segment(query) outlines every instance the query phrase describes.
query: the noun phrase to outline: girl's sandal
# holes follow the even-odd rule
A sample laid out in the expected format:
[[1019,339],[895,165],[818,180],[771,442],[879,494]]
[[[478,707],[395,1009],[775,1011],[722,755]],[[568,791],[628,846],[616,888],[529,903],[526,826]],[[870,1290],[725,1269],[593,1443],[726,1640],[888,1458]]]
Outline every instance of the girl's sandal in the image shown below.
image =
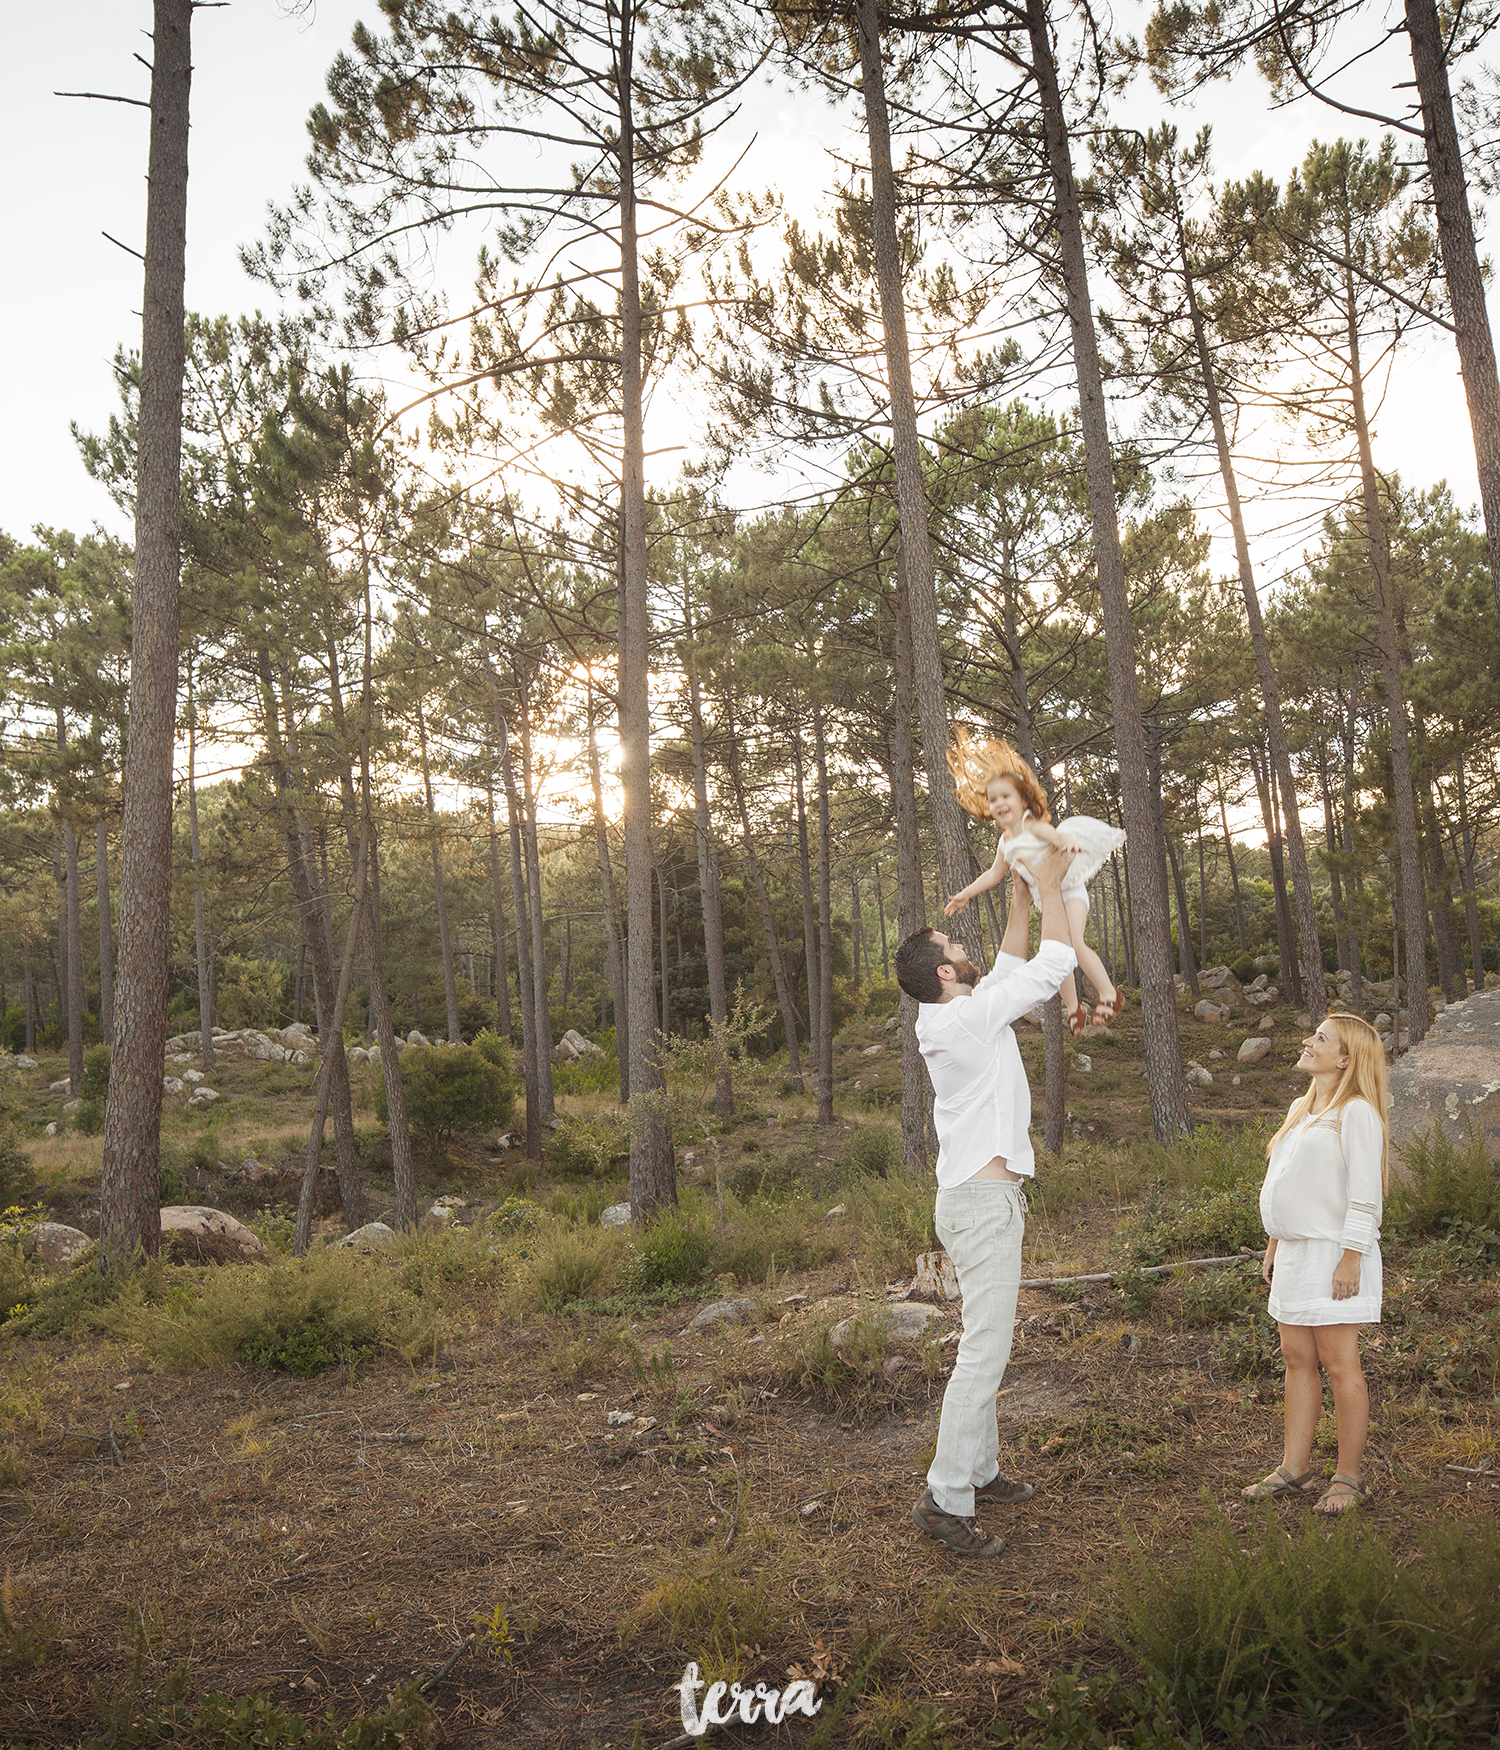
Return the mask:
[[1075,1040],[1082,1037],[1086,1028],[1089,1024],[1089,1014],[1082,1002],[1078,1002],[1071,1010],[1067,1011],[1067,1020],[1070,1033]]
[[1336,1517],[1355,1508],[1367,1495],[1368,1491],[1359,1479],[1337,1471],[1331,1479],[1328,1489],[1312,1510],[1321,1516]]
[[1105,1026],[1111,1024],[1119,1015],[1124,1005],[1124,994],[1117,988],[1112,998],[1095,1006],[1091,1023],[1096,1026]]
[[1282,1465],[1278,1465],[1271,1475],[1262,1481],[1244,1488],[1241,1492],[1242,1498],[1248,1501],[1257,1501],[1275,1498],[1282,1495],[1306,1492],[1314,1473],[1311,1469],[1299,1477],[1295,1477]]

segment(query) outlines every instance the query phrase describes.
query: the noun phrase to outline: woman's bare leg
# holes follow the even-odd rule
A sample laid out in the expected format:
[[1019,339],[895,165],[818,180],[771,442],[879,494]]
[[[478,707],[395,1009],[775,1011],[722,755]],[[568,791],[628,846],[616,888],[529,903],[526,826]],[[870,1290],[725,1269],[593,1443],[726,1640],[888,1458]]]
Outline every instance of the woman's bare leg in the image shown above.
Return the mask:
[[1294,1476],[1301,1476],[1310,1468],[1313,1443],[1322,1409],[1322,1384],[1319,1368],[1319,1336],[1311,1327],[1280,1324],[1279,1329],[1286,1369],[1285,1384],[1285,1421],[1283,1467]]
[[1317,1326],[1313,1331],[1318,1359],[1327,1373],[1332,1388],[1338,1437],[1338,1471],[1356,1479],[1360,1478],[1369,1420],[1369,1400],[1358,1349],[1358,1325]]
[[[1101,959],[1085,939],[1085,929],[1088,912],[1087,899],[1071,898],[1065,901],[1065,911],[1068,919],[1071,939],[1079,965],[1094,987],[1101,1002],[1109,1002],[1115,996],[1115,987]],[[1072,1006],[1065,993],[1064,1002]]]

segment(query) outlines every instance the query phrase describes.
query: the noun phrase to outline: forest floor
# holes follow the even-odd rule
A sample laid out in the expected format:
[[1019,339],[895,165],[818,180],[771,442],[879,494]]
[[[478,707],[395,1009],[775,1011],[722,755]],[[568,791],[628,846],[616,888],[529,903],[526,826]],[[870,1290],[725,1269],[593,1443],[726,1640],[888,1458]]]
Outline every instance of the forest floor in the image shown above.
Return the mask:
[[[892,1298],[890,1222],[816,1172],[866,1127],[890,1122],[891,1037],[873,1022],[840,1037],[838,1131],[817,1128],[812,1101],[767,1090],[721,1139],[724,1149],[803,1162],[811,1189],[780,1209],[806,1225],[805,1264],[732,1286],[725,1276],[662,1300],[589,1299],[549,1312],[519,1299],[506,1257],[487,1270],[449,1234],[420,1235],[367,1267],[409,1275],[412,1258],[450,1259],[440,1341],[415,1361],[383,1356],[297,1378],[245,1363],[174,1374],[108,1327],[0,1341],[0,1744],[74,1745],[160,1695],[175,1671],[191,1695],[265,1696],[286,1713],[351,1718],[423,1679],[445,1742],[457,1746],[662,1747],[681,1732],[677,1688],[689,1659],[713,1676],[779,1688],[801,1674],[847,1704],[821,1743],[951,1748],[989,1742],[1022,1723],[1055,1671],[1131,1665],[1110,1635],[1111,1607],[1132,1549],[1163,1568],[1220,1514],[1242,1533],[1252,1518],[1237,1491],[1280,1458],[1280,1371],[1253,1314],[1254,1269],[1217,1288],[1189,1275],[1078,1289],[1022,1291],[1014,1356],[999,1403],[1002,1469],[1037,1484],[1033,1501],[981,1515],[1008,1543],[1000,1559],[965,1563],[920,1533],[909,1518],[932,1447],[951,1342],[841,1372],[828,1362],[827,1327]],[[1396,1236],[1386,1250],[1388,1299],[1407,1294],[1427,1322],[1421,1355],[1382,1333],[1367,1346],[1374,1413],[1363,1520],[1406,1559],[1439,1522],[1500,1515],[1496,1389],[1456,1363],[1500,1300],[1493,1277],[1430,1268]],[[1118,1269],[1141,1254],[1142,1209],[1159,1233],[1192,1186],[1152,1176],[1138,1024],[1128,1009],[1110,1041],[1084,1041],[1095,1069],[1070,1076],[1070,1139],[1060,1163],[1042,1163],[1025,1247],[1028,1277]],[[212,1122],[174,1110],[166,1128],[184,1201],[216,1201],[274,1234],[293,1202],[311,1069],[251,1064],[215,1072],[223,1098]],[[424,1193],[451,1192],[482,1208],[519,1193],[569,1213],[579,1232],[621,1185],[592,1185],[579,1222],[580,1184],[478,1144],[426,1163]],[[1276,1011],[1272,1052],[1229,1090],[1209,1052],[1239,1036],[1184,1015],[1183,1050],[1217,1074],[1195,1105],[1223,1125],[1280,1114],[1294,1091],[1296,1014]],[[51,1217],[91,1225],[99,1142],[69,1137],[28,1143]],[[8,1115],[32,1135],[61,1099],[44,1091],[66,1069],[53,1058],[4,1090]],[[728,1728],[708,1743],[805,1746],[826,1720]],[[735,1291],[753,1300],[750,1322],[691,1329],[698,1308]],[[218,1167],[245,1154],[287,1169],[280,1182],[245,1185]],[[1410,1741],[1399,1720],[1362,1721],[1365,1746]],[[1312,1742],[1312,1727],[1290,1720],[1261,1742]],[[1310,1510],[1298,1499],[1269,1508],[1293,1532]],[[559,1111],[598,1115],[599,1095],[562,1096]],[[1324,1418],[1318,1464],[1332,1471],[1332,1418]]]

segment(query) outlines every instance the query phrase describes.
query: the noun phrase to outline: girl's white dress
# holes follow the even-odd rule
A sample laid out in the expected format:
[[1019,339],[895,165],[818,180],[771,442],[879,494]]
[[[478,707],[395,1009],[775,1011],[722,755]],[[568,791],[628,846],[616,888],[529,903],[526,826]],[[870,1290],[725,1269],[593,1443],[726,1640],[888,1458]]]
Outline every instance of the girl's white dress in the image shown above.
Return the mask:
[[[1117,848],[1125,843],[1126,836],[1123,831],[1093,817],[1077,815],[1055,824],[1055,830],[1083,846],[1082,852],[1071,859],[1060,888],[1064,900],[1081,898],[1088,903],[1087,884]],[[1021,828],[1008,839],[1002,835],[1001,846],[1008,865],[1013,866],[1018,855],[1028,864],[1034,864],[1050,847],[1029,829],[1030,811],[1023,815]],[[1029,867],[1023,867],[1021,871],[1034,903],[1040,905],[1039,889]]]
[[[1269,1304],[1270,1315],[1280,1323],[1298,1326],[1379,1323],[1381,1315],[1382,1277],[1379,1230],[1383,1206],[1381,1172],[1384,1124],[1370,1103],[1358,1098],[1318,1116],[1306,1116],[1273,1147],[1260,1197],[1260,1212],[1267,1234],[1277,1240]],[[1346,1248],[1362,1254],[1359,1288],[1354,1297],[1336,1301],[1332,1295],[1332,1273]]]

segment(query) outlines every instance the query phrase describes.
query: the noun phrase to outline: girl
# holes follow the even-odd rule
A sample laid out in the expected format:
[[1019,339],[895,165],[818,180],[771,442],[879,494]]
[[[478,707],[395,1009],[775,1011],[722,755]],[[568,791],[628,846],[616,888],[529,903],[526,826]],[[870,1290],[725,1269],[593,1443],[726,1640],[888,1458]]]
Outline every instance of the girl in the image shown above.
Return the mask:
[[1353,1015],[1331,1014],[1304,1043],[1297,1067],[1312,1077],[1307,1091],[1295,1101],[1267,1150],[1268,1167],[1259,1205],[1269,1238],[1262,1275],[1271,1288],[1269,1310],[1278,1323],[1286,1366],[1284,1455],[1272,1475],[1242,1491],[1249,1500],[1316,1491],[1310,1455],[1322,1404],[1321,1363],[1332,1385],[1338,1440],[1337,1470],[1314,1511],[1327,1515],[1343,1513],[1365,1497],[1361,1466],[1368,1422],[1368,1396],[1358,1353],[1358,1326],[1381,1320],[1382,1273],[1378,1237],[1385,1189],[1388,1185],[1387,1078],[1384,1051],[1375,1029]]
[[[999,886],[1016,857],[1039,856],[1052,844],[1074,855],[1061,887],[1077,962],[1102,998],[1092,1013],[1093,1023],[1104,1026],[1118,1017],[1123,1001],[1096,952],[1085,942],[1084,931],[1089,907],[1087,883],[1125,838],[1124,832],[1089,816],[1072,816],[1062,829],[1052,826],[1046,793],[1032,770],[1003,739],[976,744],[959,728],[947,755],[962,806],[976,817],[993,821],[1002,829],[993,866],[947,901],[945,916],[960,914],[972,897]],[[1072,1036],[1080,1037],[1090,1018],[1078,998],[1075,980],[1070,973],[1060,989]],[[1038,896],[1035,882],[1024,862],[1016,866],[1035,902]]]

